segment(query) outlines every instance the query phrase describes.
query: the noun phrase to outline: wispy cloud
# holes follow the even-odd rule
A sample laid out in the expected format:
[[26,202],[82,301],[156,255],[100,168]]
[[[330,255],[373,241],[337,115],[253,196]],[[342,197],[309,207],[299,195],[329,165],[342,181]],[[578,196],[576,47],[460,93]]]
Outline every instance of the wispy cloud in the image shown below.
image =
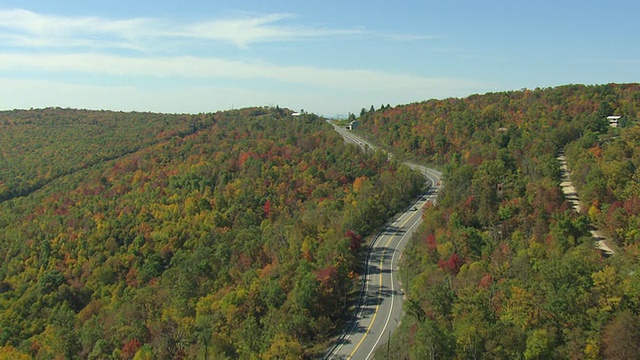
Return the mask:
[[14,46],[45,47],[115,47],[143,49],[145,44],[150,47],[159,40],[183,39],[227,42],[242,48],[254,43],[284,41],[354,34],[360,34],[361,30],[343,29],[328,29],[297,25],[283,25],[285,21],[295,17],[290,14],[276,14],[245,16],[234,18],[216,19],[192,23],[179,23],[168,19],[150,18],[136,18],[117,20],[95,17],[65,17],[41,14],[22,9],[0,9],[0,29],[4,29],[0,34],[0,40]]
[[300,26],[298,25],[294,26],[278,25],[281,21],[294,18],[293,14],[272,14],[255,17],[248,17],[232,19],[226,19],[197,23],[188,26],[183,30],[175,33],[175,35],[198,39],[206,39],[224,41],[230,42],[240,47],[244,47],[252,43],[261,42],[284,41],[313,38],[360,34],[363,32],[359,30],[341,29],[326,29]]
[[394,90],[399,89],[421,89],[436,87],[444,89],[461,87],[482,88],[488,84],[450,78],[424,77],[367,70],[348,70],[330,69],[307,66],[286,66],[263,62],[248,62],[209,57],[205,58],[189,56],[169,57],[128,57],[113,55],[80,53],[76,54],[55,54],[37,55],[13,53],[0,53],[0,70],[41,71],[71,73],[84,73],[121,76],[154,77],[254,79],[263,79],[285,83],[291,83],[356,90],[360,91],[378,89]]
[[243,14],[238,16],[187,22],[166,18],[145,18],[113,19],[89,16],[72,17],[42,14],[22,9],[0,9],[0,107],[7,108],[11,103],[26,107],[45,105],[166,111],[190,111],[211,110],[212,98],[219,102],[214,108],[226,108],[230,105],[257,104],[267,101],[293,102],[305,107],[345,109],[354,103],[375,103],[414,100],[438,94],[455,95],[475,89],[486,89],[488,84],[464,79],[418,76],[409,73],[356,69],[335,69],[309,62],[304,65],[284,65],[271,55],[270,61],[260,60],[255,51],[250,53],[254,60],[244,61],[225,57],[212,51],[200,51],[201,45],[229,44],[238,48],[249,48],[254,44],[343,38],[376,37],[384,40],[401,41],[416,41],[434,39],[428,36],[387,35],[361,28],[332,28],[320,25],[304,24],[293,14],[281,13],[255,15]]
[[40,14],[22,9],[1,9],[0,14],[0,28],[5,29],[0,34],[0,38],[14,46],[31,47],[122,47],[132,48],[137,39],[153,36],[154,32],[159,30],[160,22],[152,19],[140,18],[121,20],[113,20],[96,17],[64,17]]
[[384,36],[390,40],[400,42],[412,42],[417,41],[436,40],[444,38],[442,35],[421,35],[401,34],[391,34]]

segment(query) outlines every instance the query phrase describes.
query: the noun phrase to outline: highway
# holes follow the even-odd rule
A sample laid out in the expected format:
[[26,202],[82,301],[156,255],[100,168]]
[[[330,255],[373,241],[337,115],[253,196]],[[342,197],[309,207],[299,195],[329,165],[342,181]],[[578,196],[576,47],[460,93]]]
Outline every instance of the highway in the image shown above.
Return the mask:
[[[411,167],[422,172],[432,185],[426,194],[422,195],[407,211],[401,214],[376,236],[369,248],[365,268],[365,273],[362,277],[362,289],[356,310],[352,319],[347,325],[344,332],[326,354],[325,359],[372,359],[375,349],[387,343],[402,317],[402,307],[404,295],[399,283],[398,263],[403,250],[414,230],[422,221],[421,215],[423,206],[428,200],[435,203],[438,191],[441,185],[441,172],[416,164],[406,163]],[[334,125],[335,129],[344,137],[345,141],[353,143],[361,147],[365,152],[369,148],[374,149],[373,145],[355,135],[349,131]]]

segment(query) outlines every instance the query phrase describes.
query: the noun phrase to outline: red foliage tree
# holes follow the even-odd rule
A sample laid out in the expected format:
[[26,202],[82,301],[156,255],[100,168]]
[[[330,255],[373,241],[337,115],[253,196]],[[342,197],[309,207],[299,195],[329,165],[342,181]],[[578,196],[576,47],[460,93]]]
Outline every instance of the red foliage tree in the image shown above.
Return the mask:
[[432,233],[430,233],[426,238],[425,240],[427,245],[430,250],[435,250],[437,246],[436,243],[436,239],[434,234]]
[[264,215],[267,219],[269,217],[271,210],[271,201],[269,200],[267,200],[264,205],[263,207]]
[[132,359],[135,355],[138,350],[141,346],[140,342],[136,339],[134,338],[123,345],[121,354],[121,358],[124,359]]
[[438,265],[440,268],[453,274],[457,274],[460,268],[463,263],[462,259],[455,253],[452,253],[449,258],[448,260],[441,259],[438,261]]
[[361,247],[362,243],[362,236],[358,234],[357,234],[351,230],[349,230],[345,233],[345,237],[349,238],[350,240],[349,249],[354,252],[358,251]]

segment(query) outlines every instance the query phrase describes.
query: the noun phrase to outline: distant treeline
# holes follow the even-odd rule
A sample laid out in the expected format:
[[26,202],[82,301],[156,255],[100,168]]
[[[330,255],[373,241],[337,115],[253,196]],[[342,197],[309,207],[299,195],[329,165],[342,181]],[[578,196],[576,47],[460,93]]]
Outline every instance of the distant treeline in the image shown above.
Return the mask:
[[210,117],[201,117],[144,113],[132,113],[48,108],[37,110],[17,110],[0,112],[0,142],[1,146],[0,161],[0,201],[27,195],[57,178],[105,161],[118,158],[173,136],[183,136],[194,130],[210,125]]

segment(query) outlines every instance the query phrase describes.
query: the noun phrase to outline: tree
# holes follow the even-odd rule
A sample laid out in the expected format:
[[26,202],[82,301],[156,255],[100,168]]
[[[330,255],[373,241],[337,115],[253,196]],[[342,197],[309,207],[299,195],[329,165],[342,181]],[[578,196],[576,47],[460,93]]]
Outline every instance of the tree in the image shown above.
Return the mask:
[[155,358],[155,356],[152,347],[148,344],[144,344],[136,353],[133,359],[134,360],[151,360]]
[[425,322],[417,324],[415,327],[414,344],[411,349],[410,353],[412,358],[430,360],[452,358],[453,352],[452,339],[435,321],[428,319]]
[[0,348],[0,360],[28,360],[32,358],[27,354],[23,353],[11,346],[3,346],[1,347]]
[[453,335],[455,336],[458,349],[457,354],[464,354],[465,357],[473,359],[478,359],[484,352],[484,342],[487,337],[488,333],[487,325],[482,315],[479,311],[475,310],[471,313],[464,312],[455,317],[453,324]]
[[543,328],[544,329],[537,329],[530,333],[527,339],[526,344],[526,349],[524,353],[525,359],[548,359],[552,357],[552,351],[554,343],[553,339],[549,331]]
[[640,359],[640,320],[637,315],[627,309],[617,313],[605,327],[602,336],[602,355],[607,359]]
[[264,360],[296,360],[302,358],[303,354],[303,350],[301,344],[295,339],[287,335],[280,333],[278,333],[273,340],[269,349],[260,358]]

